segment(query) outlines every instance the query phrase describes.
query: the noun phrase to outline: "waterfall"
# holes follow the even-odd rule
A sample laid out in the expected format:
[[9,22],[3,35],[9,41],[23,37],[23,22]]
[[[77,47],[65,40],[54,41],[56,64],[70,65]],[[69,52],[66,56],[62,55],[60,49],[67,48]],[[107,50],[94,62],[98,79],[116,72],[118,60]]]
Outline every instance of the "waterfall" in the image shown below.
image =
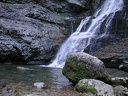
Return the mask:
[[[68,54],[68,53],[79,52],[83,52],[86,47],[93,42],[96,38],[96,37],[100,35],[101,37],[107,34],[109,34],[108,31],[108,29],[115,14],[115,12],[122,10],[123,6],[123,0],[108,0],[104,1],[103,5],[98,8],[96,12],[95,12],[93,16],[86,17],[86,18],[82,20],[80,24],[74,33],[72,33],[68,39],[64,42],[57,53],[56,57],[55,58],[51,64],[47,66],[52,67],[63,68],[64,64],[65,64],[66,58]],[[102,28],[104,28],[104,32],[100,32],[101,26],[104,21],[105,21],[105,26]]]

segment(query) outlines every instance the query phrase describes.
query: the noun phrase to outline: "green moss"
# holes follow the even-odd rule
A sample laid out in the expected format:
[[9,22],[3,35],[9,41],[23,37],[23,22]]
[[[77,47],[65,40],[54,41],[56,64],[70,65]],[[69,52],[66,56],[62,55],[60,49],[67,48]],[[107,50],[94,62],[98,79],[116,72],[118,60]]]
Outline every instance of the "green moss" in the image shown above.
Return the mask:
[[97,79],[107,82],[111,81],[111,79],[107,71],[105,69],[104,74],[101,72],[93,70],[92,71],[90,67],[89,69],[87,65],[89,65],[84,63],[86,62],[77,60],[78,58],[75,56],[70,56],[72,57],[69,57],[66,61],[65,65],[62,71],[63,75],[67,77],[69,80],[75,84],[78,83],[79,80],[86,78],[87,79],[91,79],[89,78],[93,79]]
[[120,85],[127,86],[127,83],[124,81],[120,79],[116,79],[118,80],[113,80],[112,83],[113,87],[114,86]]
[[98,93],[97,92],[97,91],[94,87],[94,86],[89,85],[81,83],[79,83],[75,86],[77,90],[78,91],[83,93],[86,92],[90,92],[94,94]]
[[107,71],[105,67],[104,70],[104,75],[100,77],[102,78],[95,78],[102,81],[103,81],[107,83],[110,83],[112,79],[111,78],[111,77]]

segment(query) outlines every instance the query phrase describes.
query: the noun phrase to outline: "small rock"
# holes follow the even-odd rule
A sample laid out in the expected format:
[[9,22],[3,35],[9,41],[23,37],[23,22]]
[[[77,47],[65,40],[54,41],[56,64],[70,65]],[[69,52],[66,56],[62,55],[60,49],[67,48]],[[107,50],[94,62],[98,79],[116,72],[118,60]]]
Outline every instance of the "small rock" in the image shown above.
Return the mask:
[[123,66],[122,63],[119,67],[120,70]]
[[128,72],[128,64],[121,64],[119,67],[119,69],[123,70],[127,72]]
[[9,87],[6,89],[7,93],[12,93],[13,91],[14,90],[10,87]]
[[6,85],[6,83],[4,82],[0,82],[0,89],[4,88]]
[[33,69],[32,69],[24,67],[18,66],[17,69],[22,70],[35,70]]
[[35,82],[34,85],[36,88],[41,89],[45,88],[45,84],[42,82]]

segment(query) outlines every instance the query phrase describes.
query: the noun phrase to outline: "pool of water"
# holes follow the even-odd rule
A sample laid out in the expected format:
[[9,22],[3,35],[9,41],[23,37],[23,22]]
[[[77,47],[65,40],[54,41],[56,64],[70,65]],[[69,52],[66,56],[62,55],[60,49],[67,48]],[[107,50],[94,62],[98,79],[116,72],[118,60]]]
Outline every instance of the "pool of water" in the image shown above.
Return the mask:
[[[19,83],[32,84],[36,82],[43,82],[47,85],[46,86],[53,88],[62,88],[67,86],[71,84],[62,74],[62,69],[56,68],[41,67],[38,65],[21,65],[5,64],[0,64],[0,81],[3,80],[1,81],[6,81],[8,83]],[[16,67],[22,67],[32,69],[30,70],[21,70]]]

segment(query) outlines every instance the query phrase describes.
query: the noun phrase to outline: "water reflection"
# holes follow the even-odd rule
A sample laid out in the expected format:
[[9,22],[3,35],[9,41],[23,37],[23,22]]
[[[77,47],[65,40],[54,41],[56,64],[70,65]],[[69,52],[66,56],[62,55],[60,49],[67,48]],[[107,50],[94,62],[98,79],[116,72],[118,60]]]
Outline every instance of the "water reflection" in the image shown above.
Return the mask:
[[[41,67],[37,65],[21,65],[5,64],[0,64],[0,80],[4,80],[8,83],[19,83],[32,84],[36,82],[44,82],[48,87],[57,88],[61,88],[71,84],[62,74],[62,69],[55,68]],[[29,68],[28,70],[26,69],[20,69],[16,67],[20,67],[19,66],[22,68]]]

